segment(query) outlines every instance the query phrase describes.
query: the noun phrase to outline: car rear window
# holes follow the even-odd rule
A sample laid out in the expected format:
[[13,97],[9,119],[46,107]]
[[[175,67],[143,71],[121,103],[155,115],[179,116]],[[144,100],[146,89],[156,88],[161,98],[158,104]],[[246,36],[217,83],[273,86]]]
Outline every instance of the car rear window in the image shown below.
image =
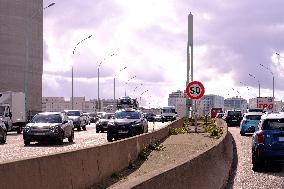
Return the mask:
[[229,111],[228,114],[230,116],[241,116],[241,112],[239,111]]
[[263,126],[263,130],[283,130],[284,132],[284,119],[268,119],[264,121]]
[[261,119],[261,115],[246,115],[246,119],[249,120],[260,120]]

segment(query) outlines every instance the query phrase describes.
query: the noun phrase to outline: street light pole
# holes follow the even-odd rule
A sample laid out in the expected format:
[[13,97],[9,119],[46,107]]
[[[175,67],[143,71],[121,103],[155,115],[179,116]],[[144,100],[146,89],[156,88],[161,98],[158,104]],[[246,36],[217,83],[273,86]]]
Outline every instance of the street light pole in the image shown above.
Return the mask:
[[[260,96],[260,81],[258,80],[257,79],[259,91],[259,98]],[[249,76],[255,79],[257,78],[253,75],[251,74],[250,74],[249,75]]]
[[[73,65],[72,67],[72,95],[71,99],[72,103],[72,111],[74,108],[74,102],[73,104],[74,100],[74,95],[73,97],[74,93],[73,78]],[[82,43],[84,41],[92,37],[92,35],[89,36],[83,39],[79,42],[77,43],[72,52],[73,56],[75,53],[75,51],[78,45]]]

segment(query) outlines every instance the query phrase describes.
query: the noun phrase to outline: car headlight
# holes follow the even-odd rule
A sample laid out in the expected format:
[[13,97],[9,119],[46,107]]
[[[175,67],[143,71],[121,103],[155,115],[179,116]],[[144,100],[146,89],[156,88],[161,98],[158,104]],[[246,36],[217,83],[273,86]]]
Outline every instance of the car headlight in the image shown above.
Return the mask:
[[22,129],[24,129],[24,132],[29,132],[30,128],[30,126],[26,126]]
[[141,126],[141,122],[135,122],[137,123],[133,123],[132,126],[137,127]]
[[60,129],[60,126],[58,125],[54,126],[52,126],[50,127],[50,131],[55,132],[53,133],[58,133]]

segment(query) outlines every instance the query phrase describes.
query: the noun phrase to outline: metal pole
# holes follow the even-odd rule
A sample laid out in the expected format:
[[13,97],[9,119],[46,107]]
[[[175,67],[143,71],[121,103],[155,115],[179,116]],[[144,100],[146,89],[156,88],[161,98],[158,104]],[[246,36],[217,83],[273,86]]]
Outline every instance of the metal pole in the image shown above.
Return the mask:
[[115,103],[116,105],[115,101],[116,97],[115,96],[115,76],[114,78],[114,102],[113,107],[115,110]]
[[100,112],[100,104],[99,91],[99,67],[98,69],[98,109]]
[[275,87],[274,82],[274,75],[273,78],[273,100],[275,96],[274,95],[274,85]]
[[72,99],[71,97],[72,103],[72,111],[74,108],[74,102],[73,89],[74,89],[73,84],[73,65],[72,68]]
[[258,82],[259,88],[259,98],[260,96],[260,82]]

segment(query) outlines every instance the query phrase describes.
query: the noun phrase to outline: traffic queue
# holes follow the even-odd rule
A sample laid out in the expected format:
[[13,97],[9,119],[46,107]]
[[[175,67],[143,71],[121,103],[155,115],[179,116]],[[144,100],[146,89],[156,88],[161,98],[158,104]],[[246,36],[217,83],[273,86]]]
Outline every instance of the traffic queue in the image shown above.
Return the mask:
[[272,164],[280,163],[284,163],[284,112],[269,112],[265,110],[258,108],[248,109],[246,113],[242,114],[240,110],[228,110],[224,113],[217,113],[215,118],[221,118],[226,122],[228,127],[232,126],[236,126],[240,128],[240,135],[245,136],[248,134],[252,135],[252,145],[251,147],[252,153],[251,157],[253,170],[256,171],[261,171],[266,167]]

